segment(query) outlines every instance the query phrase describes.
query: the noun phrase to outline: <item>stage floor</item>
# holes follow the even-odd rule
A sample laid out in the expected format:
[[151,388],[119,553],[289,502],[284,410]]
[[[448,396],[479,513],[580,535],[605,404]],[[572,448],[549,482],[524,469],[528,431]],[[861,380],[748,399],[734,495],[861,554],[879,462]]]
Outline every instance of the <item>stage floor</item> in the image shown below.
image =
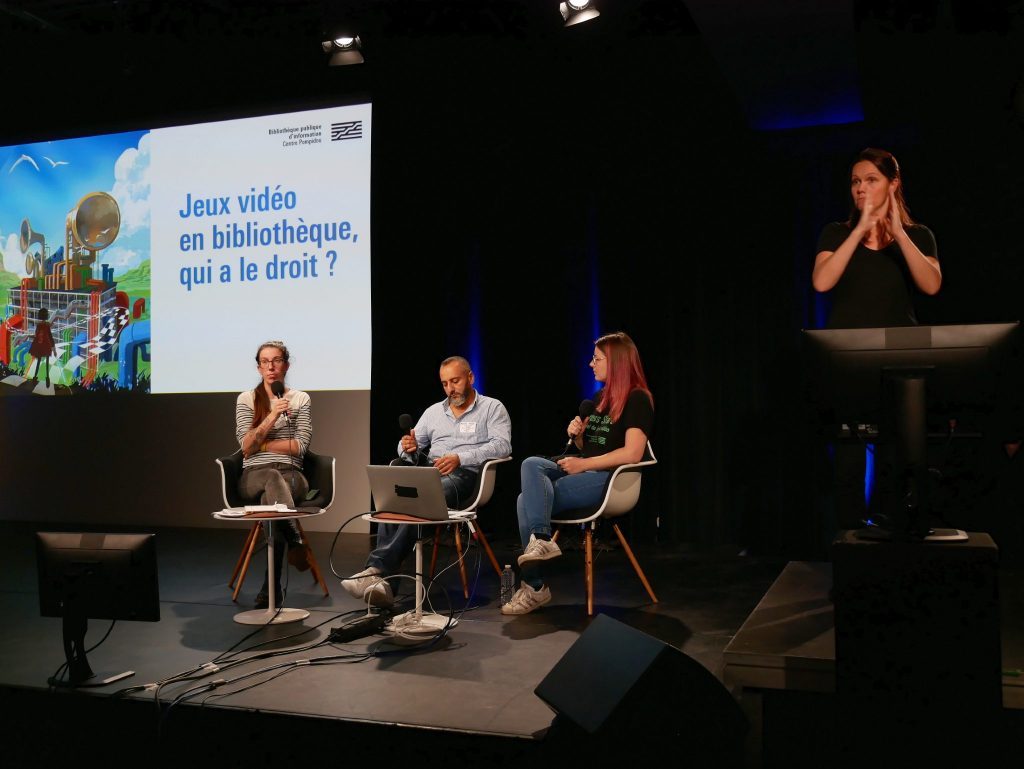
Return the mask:
[[[157,727],[160,740],[224,719],[262,716],[267,729],[248,727],[244,754],[249,766],[258,754],[270,764],[290,759],[271,748],[281,727],[267,717],[301,718],[304,732],[312,734],[315,724],[333,725],[335,734],[360,735],[369,740],[395,742],[408,732],[470,736],[507,760],[542,743],[556,714],[532,692],[589,624],[584,605],[583,556],[563,534],[564,555],[546,565],[554,601],[531,615],[515,618],[502,616],[497,607],[498,578],[485,559],[476,579],[477,547],[471,548],[466,562],[476,592],[466,604],[456,569],[447,570],[430,596],[437,611],[450,600],[460,620],[443,641],[419,653],[393,645],[379,634],[345,644],[321,644],[332,630],[365,610],[342,589],[332,570],[346,576],[361,569],[370,544],[367,535],[309,534],[331,593],[326,598],[311,576],[289,567],[286,606],[311,611],[305,622],[253,629],[233,622],[233,614],[250,607],[263,577],[265,559],[257,555],[236,605],[226,584],[244,539],[244,526],[225,525],[224,529],[147,528],[157,534],[161,609],[161,622],[118,622],[105,642],[87,655],[94,670],[135,670],[132,677],[99,689],[48,693],[47,680],[63,662],[61,619],[39,617],[34,531],[40,530],[84,530],[77,525],[0,524],[0,602],[8,629],[0,638],[0,682],[7,702],[26,715],[22,724],[8,720],[8,728],[39,728],[29,714],[41,709],[75,719],[74,712],[108,705],[119,688],[160,682],[236,651],[232,659],[254,655],[252,647],[284,654],[223,668],[204,679],[162,686],[156,707],[153,692],[132,692],[117,700],[119,709],[134,702]],[[621,549],[598,550],[595,556],[595,609],[677,648],[722,679],[724,648],[786,564],[780,560],[697,554],[654,544],[636,551],[660,601],[652,605]],[[242,756],[240,745],[218,729],[203,729],[207,755]],[[498,560],[513,563],[518,551],[511,542],[491,540]],[[101,639],[111,623],[91,620],[87,648]],[[64,749],[59,742],[27,749],[26,757]],[[411,608],[412,582],[403,583],[400,608]],[[228,682],[210,691],[201,687],[217,677]],[[310,755],[308,747],[293,749],[292,759]],[[90,527],[94,531],[129,531],[126,527]],[[310,660],[315,664],[279,667],[294,660]],[[455,551],[442,546],[442,561]],[[295,733],[294,719],[285,732]]]

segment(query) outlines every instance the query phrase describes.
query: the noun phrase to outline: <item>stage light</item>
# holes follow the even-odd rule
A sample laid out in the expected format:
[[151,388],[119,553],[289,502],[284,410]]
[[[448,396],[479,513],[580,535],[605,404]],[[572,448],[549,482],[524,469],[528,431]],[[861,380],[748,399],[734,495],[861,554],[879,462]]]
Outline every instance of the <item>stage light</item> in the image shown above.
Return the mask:
[[594,0],[568,0],[559,4],[559,10],[565,22],[565,26],[569,26],[595,18],[601,14],[594,6]]
[[329,40],[323,41],[322,46],[324,52],[330,54],[329,65],[334,66],[364,63],[364,58],[361,52],[361,39],[357,36],[339,36]]

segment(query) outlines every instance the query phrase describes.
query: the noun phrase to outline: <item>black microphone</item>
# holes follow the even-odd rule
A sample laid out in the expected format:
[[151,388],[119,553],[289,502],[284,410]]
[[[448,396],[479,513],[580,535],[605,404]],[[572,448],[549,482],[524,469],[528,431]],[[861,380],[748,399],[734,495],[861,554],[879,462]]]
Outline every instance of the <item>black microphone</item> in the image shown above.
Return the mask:
[[[282,381],[276,380],[271,383],[270,388],[273,395],[277,398],[283,398],[285,387]],[[291,424],[286,410],[283,415],[287,423]]]
[[[593,401],[589,399],[585,399],[579,404],[578,414],[581,419],[586,420],[595,411],[595,405]],[[567,442],[565,449],[563,451],[561,456],[565,456],[566,454],[574,444],[574,438],[570,438]]]
[[[412,418],[409,414],[401,414],[399,418],[399,424],[404,436],[408,434],[413,429],[414,425]],[[419,464],[419,449],[418,442],[415,454],[415,464]]]

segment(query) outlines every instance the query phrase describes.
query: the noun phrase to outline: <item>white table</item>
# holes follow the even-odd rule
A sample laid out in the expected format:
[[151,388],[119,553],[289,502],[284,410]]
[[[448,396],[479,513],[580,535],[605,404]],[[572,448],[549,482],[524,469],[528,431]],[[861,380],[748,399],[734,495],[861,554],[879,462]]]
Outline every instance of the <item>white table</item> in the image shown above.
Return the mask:
[[239,516],[237,507],[225,510],[217,511],[212,514],[214,518],[224,521],[243,522],[247,524],[267,522],[267,564],[268,608],[244,611],[237,614],[233,618],[235,622],[246,625],[255,625],[284,624],[303,620],[309,616],[309,611],[302,609],[276,607],[276,587],[274,553],[273,523],[277,521],[300,519],[322,515],[326,509],[301,509],[284,513],[257,513]]
[[[446,628],[454,627],[457,623],[456,618],[423,611],[425,592],[423,585],[423,539],[418,538],[414,546],[415,558],[415,609],[392,618],[386,629],[395,644],[415,644],[432,638]],[[361,516],[363,520],[380,524],[414,525],[419,526],[442,526],[465,523],[469,526],[476,517],[475,512],[459,512],[444,520],[417,519],[410,516],[398,517],[378,517],[378,513],[371,512]]]

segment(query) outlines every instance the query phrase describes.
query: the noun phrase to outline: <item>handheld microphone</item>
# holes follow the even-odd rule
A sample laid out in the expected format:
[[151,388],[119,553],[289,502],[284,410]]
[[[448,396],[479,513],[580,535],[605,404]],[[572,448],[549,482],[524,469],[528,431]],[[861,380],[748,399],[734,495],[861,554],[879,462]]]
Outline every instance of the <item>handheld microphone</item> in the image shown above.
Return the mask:
[[[277,398],[282,398],[284,394],[285,388],[283,382],[276,380],[271,383],[270,388],[273,395]],[[291,424],[286,410],[283,415],[287,423]]]
[[[595,405],[593,401],[589,399],[585,399],[579,404],[578,415],[581,419],[586,420],[595,411]],[[570,438],[567,443],[562,453],[564,457],[566,454],[574,444],[574,438]]]
[[[399,418],[399,425],[404,435],[408,435],[411,430],[413,429],[414,425],[412,418],[409,414],[401,414]],[[418,444],[415,453],[415,463],[419,464],[419,449]]]

